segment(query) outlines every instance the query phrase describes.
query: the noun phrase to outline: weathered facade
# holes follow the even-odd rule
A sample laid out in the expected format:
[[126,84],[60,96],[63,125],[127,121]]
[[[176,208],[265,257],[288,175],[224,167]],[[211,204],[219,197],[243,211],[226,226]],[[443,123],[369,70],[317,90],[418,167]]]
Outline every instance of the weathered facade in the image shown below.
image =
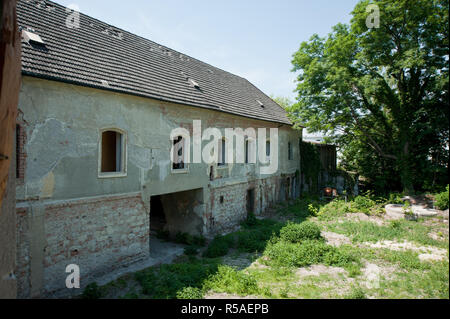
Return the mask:
[[[51,3],[44,9],[24,0],[19,2],[19,13],[23,27],[33,27],[46,43],[45,51],[23,41],[23,76],[19,102],[18,132],[17,209],[18,258],[17,263],[18,290],[20,297],[40,297],[65,288],[66,266],[73,263],[80,266],[83,286],[100,275],[120,267],[148,257],[151,229],[167,230],[173,235],[179,232],[209,236],[234,229],[251,211],[258,215],[274,203],[299,196],[299,175],[300,163],[299,144],[302,132],[293,130],[282,109],[261,92],[245,80],[198,61],[183,70],[193,76],[198,83],[182,78],[175,81],[171,99],[162,95],[152,97],[153,91],[131,92],[113,84],[122,76],[123,84],[127,73],[109,74],[108,87],[101,83],[93,85],[73,77],[70,81],[56,70],[70,67],[63,58],[54,60],[50,71],[38,60],[65,48],[56,39],[54,43],[33,19],[26,20],[31,11],[36,16],[53,12],[63,15],[64,9]],[[274,174],[262,175],[258,164],[185,163],[181,169],[174,169],[170,153],[173,143],[170,137],[172,130],[182,127],[193,136],[193,120],[201,121],[203,130],[212,127],[219,129],[224,136],[226,128],[277,128],[279,137],[278,156],[278,169]],[[173,56],[180,53],[168,53],[154,52],[156,58],[167,59],[167,69],[174,65]],[[121,69],[120,62],[111,60],[108,67]],[[177,68],[192,62],[176,58]],[[104,158],[115,155],[116,162],[106,163]],[[72,72],[89,73],[89,70],[74,68]],[[122,39],[135,39],[131,36],[123,32]],[[81,15],[82,22],[89,17]],[[209,101],[204,106],[200,101]],[[190,152],[194,151],[191,143]]]

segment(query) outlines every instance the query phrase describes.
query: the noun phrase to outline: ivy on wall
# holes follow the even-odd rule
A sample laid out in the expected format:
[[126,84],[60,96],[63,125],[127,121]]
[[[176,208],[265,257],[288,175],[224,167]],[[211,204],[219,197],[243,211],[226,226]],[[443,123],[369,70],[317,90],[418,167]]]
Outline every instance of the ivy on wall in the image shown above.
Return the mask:
[[300,155],[301,163],[300,161],[301,171],[306,183],[310,184],[310,192],[317,192],[319,187],[318,182],[321,169],[320,155],[317,149],[313,144],[301,141],[300,144]]

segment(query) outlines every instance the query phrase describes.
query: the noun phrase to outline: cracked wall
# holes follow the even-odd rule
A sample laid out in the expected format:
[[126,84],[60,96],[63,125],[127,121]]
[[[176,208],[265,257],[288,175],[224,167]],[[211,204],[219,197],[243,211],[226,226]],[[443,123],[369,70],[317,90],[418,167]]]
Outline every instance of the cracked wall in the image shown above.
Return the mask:
[[[173,232],[184,231],[194,234],[209,235],[235,227],[247,214],[245,197],[249,188],[255,188],[255,213],[259,214],[272,204],[285,198],[281,186],[287,176],[294,178],[299,169],[298,141],[302,134],[285,125],[249,119],[220,112],[50,81],[24,76],[20,97],[19,108],[23,114],[23,128],[27,137],[23,150],[27,155],[23,183],[17,184],[19,249],[18,271],[21,275],[20,290],[24,296],[39,296],[63,288],[63,265],[80,262],[85,278],[94,278],[97,273],[108,271],[108,264],[117,266],[148,256],[150,200],[152,196],[162,195],[169,210],[170,227]],[[170,132],[175,128],[184,127],[192,134],[192,120],[202,120],[202,129],[217,127],[224,133],[224,128],[279,128],[279,170],[273,175],[260,175],[260,164],[231,164],[220,168],[213,164],[213,175],[210,177],[210,164],[189,164],[188,171],[181,173],[172,171],[170,160]],[[117,128],[127,133],[126,153],[127,169],[125,176],[109,178],[100,177],[98,173],[100,133],[104,128]],[[287,142],[293,145],[293,159],[288,161]],[[219,203],[222,195],[225,203]]]

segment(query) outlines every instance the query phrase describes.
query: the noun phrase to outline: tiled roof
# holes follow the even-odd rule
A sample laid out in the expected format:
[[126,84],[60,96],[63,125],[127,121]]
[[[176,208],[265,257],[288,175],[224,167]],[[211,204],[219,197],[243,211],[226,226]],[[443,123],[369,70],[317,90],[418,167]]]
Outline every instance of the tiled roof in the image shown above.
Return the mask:
[[35,0],[18,0],[17,10],[19,27],[32,29],[44,40],[45,48],[22,41],[22,72],[26,75],[141,96],[176,103],[221,111],[251,118],[287,124],[291,124],[284,109],[244,78],[222,70],[146,39],[109,25],[86,15],[80,13],[80,28],[70,28],[66,27],[66,20],[71,12],[61,5],[49,1]]

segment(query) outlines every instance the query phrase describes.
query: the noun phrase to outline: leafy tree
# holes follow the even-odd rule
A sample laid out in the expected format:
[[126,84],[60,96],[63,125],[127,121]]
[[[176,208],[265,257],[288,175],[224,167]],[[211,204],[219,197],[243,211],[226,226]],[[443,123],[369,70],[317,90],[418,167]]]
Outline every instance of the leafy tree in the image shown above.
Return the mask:
[[[398,179],[404,191],[413,192],[415,187],[422,185],[424,177],[435,181],[437,175],[448,166],[449,119],[448,73],[449,41],[448,0],[365,0],[359,2],[353,10],[350,25],[340,24],[335,26],[330,34],[323,38],[313,35],[308,42],[303,42],[293,57],[293,71],[298,72],[297,101],[289,110],[293,121],[307,125],[310,132],[320,132],[333,134],[336,142],[341,149],[344,165],[358,170],[364,175],[378,179],[381,187],[392,187]],[[377,4],[380,14],[379,27],[369,28],[366,22],[371,18],[366,10],[370,4]],[[380,180],[378,176],[384,176],[386,180]],[[444,180],[449,180],[446,172]]]
[[274,100],[274,101],[285,109],[289,109],[292,105],[293,103],[290,99],[286,97],[270,95],[271,99]]

